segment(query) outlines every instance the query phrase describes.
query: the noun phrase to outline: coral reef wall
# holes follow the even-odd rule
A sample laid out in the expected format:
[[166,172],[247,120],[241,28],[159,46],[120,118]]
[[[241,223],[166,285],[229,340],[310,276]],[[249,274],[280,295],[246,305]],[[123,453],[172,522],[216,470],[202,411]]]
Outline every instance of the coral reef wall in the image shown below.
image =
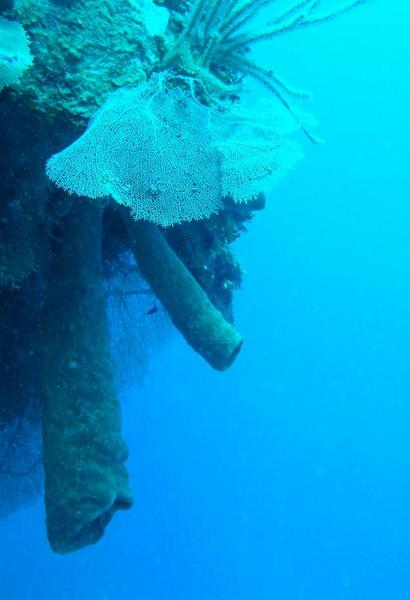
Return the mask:
[[[0,356],[3,368],[0,374],[0,426],[4,434],[0,454],[0,486],[8,492],[0,496],[0,516],[31,500],[41,491],[42,473],[40,423],[40,400],[44,402],[44,335],[56,349],[61,340],[50,340],[50,325],[45,329],[45,309],[51,292],[57,297],[61,290],[56,278],[50,280],[50,272],[63,238],[67,244],[67,219],[79,199],[56,190],[44,174],[46,159],[70,143],[83,132],[87,122],[111,92],[120,87],[137,84],[153,71],[177,33],[189,3],[152,4],[151,0],[103,0],[96,2],[89,0],[18,0],[0,4],[4,17],[20,23],[28,36],[33,62],[12,88],[3,89],[0,95],[0,165],[2,176],[0,183]],[[240,207],[228,202],[224,212],[200,223],[180,225],[163,231],[168,243],[228,322],[233,322],[233,294],[241,282],[241,270],[229,246],[244,229],[244,224],[263,203]],[[105,266],[111,265],[110,280],[119,280],[130,264],[122,259],[130,250],[124,226],[116,211],[104,205],[104,235],[102,239],[102,254]],[[53,509],[49,509],[50,536],[56,549],[63,552],[88,543],[86,535],[75,542],[75,526],[65,532],[66,542],[56,541],[53,526]],[[145,340],[141,313],[127,313],[133,327],[142,331],[133,340]],[[135,355],[136,369],[140,378],[147,351],[140,345]],[[112,514],[107,506],[106,517],[94,525],[95,542]],[[148,290],[151,306],[156,299],[138,274],[138,280]],[[47,490],[58,477],[56,471],[48,476]],[[98,328],[108,335],[100,312]],[[121,363],[121,350],[116,347],[115,365]],[[160,335],[168,328],[159,321],[158,330]],[[168,8],[178,10],[168,22]],[[123,335],[124,352],[130,347]],[[131,501],[127,491],[124,505]],[[131,292],[124,287],[124,296]]]

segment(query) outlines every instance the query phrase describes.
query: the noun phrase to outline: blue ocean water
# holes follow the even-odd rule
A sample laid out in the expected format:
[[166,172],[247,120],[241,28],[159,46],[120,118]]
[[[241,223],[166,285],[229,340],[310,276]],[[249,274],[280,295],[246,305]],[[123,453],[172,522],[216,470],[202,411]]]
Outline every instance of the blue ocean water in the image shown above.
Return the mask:
[[130,390],[124,400],[124,433],[130,449],[129,469],[137,503],[132,511],[116,515],[99,545],[68,556],[54,556],[47,546],[42,505],[22,510],[0,524],[0,600],[164,600],[407,600],[410,596],[410,377],[408,359],[410,344],[410,175],[408,160],[410,85],[410,9],[404,0],[393,3],[377,0],[336,22],[260,46],[257,56],[292,81],[315,92],[308,108],[317,115],[326,146],[305,145],[307,158],[271,193],[266,210],[257,215],[235,248],[246,272],[243,288],[236,298],[236,322],[246,341],[236,364],[226,373],[215,373],[177,336],[155,357],[143,387]]

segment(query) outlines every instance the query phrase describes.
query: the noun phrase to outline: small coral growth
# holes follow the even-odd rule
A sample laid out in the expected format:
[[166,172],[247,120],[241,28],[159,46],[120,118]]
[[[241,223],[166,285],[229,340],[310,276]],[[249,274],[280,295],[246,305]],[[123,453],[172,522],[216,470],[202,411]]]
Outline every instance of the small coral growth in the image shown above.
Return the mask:
[[6,19],[0,16],[0,89],[17,83],[24,72],[32,63],[32,57],[30,53],[29,44],[25,31],[21,25],[17,22]]

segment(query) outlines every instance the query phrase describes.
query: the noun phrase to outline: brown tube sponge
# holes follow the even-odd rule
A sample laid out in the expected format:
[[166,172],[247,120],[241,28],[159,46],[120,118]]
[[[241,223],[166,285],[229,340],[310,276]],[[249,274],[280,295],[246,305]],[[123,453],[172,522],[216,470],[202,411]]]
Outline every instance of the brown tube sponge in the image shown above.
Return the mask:
[[114,391],[109,353],[101,270],[101,210],[94,202],[76,199],[70,213],[62,220],[63,234],[55,244],[49,279],[43,330],[44,362],[43,423],[46,515],[48,539],[53,550],[60,553],[71,552],[98,541],[116,510],[131,507],[132,499],[124,463],[127,457],[127,449],[122,439],[120,407]]
[[129,237],[131,248],[142,274],[170,316],[174,324],[194,350],[202,356],[213,368],[223,371],[232,364],[240,350],[243,340],[241,336],[233,326],[226,321],[220,311],[216,309],[196,280],[171,248],[156,225],[142,220],[136,221],[124,210],[122,214]]

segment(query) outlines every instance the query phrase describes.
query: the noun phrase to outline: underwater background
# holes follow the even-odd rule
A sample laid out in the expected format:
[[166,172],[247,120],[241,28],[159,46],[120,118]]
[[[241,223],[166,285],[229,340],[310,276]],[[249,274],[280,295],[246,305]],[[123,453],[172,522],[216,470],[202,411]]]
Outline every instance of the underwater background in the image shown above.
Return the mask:
[[[118,514],[99,544],[65,557],[53,555],[46,544],[42,503],[21,510],[0,522],[0,599],[155,600],[407,600],[410,596],[410,179],[408,142],[410,130],[410,9],[406,1],[375,1],[333,23],[258,47],[254,54],[315,94],[308,108],[319,118],[324,147],[305,143],[306,158],[268,196],[266,209],[256,216],[234,248],[245,270],[244,284],[235,301],[235,320],[246,341],[236,363],[224,374],[213,372],[175,333],[153,357],[143,385],[123,390],[123,429],[131,453],[127,463],[136,498],[133,510]],[[250,85],[254,97],[266,92]]]

